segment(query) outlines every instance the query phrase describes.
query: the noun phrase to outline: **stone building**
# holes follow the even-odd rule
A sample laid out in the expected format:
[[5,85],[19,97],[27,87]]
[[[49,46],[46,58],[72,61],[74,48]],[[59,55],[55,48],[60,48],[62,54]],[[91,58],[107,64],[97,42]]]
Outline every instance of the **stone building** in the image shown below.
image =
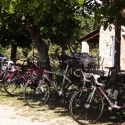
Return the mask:
[[[102,26],[99,30],[96,30],[85,36],[78,40],[82,43],[82,52],[89,52],[89,43],[93,43],[92,42],[96,44],[99,44],[99,55],[100,59],[99,64],[101,68],[105,69],[105,67],[113,67],[114,65],[114,59],[115,47],[114,49],[115,45],[115,30],[113,25],[111,26],[109,26],[105,31]],[[121,29],[121,47],[120,60],[120,64],[121,70],[125,70],[125,27],[122,26]]]

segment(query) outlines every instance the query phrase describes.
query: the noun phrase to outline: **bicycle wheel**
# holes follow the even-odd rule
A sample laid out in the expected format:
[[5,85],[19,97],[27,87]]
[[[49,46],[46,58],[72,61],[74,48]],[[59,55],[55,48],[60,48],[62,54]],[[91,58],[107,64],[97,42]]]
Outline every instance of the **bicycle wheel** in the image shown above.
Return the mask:
[[24,85],[25,84],[25,80],[17,78],[17,77],[18,76],[14,75],[13,76],[11,79],[9,78],[11,74],[11,72],[9,75],[8,73],[3,81],[3,85],[5,90],[9,95],[14,96],[22,94]]
[[1,92],[5,92],[2,82],[2,80],[0,80],[0,90]]
[[79,86],[77,84],[71,83],[70,84],[68,83],[67,82],[64,88],[64,90],[63,94],[64,92],[63,96],[63,100],[66,108],[68,109],[69,107],[69,102],[72,96],[75,92],[79,90]]
[[[118,96],[118,105],[121,106],[125,106],[125,90],[121,93],[122,94]],[[120,114],[125,121],[125,107],[120,109]]]
[[4,78],[7,74],[5,71],[1,71],[0,74],[0,90],[1,92],[5,92],[5,90],[2,82]]
[[49,98],[49,94],[50,92],[48,84],[46,82],[42,82],[40,79],[41,82],[37,81],[39,80],[35,81],[35,82],[30,80],[25,86],[24,88],[23,95],[25,101],[27,105],[28,105],[33,108],[42,106],[46,103]]
[[69,108],[70,113],[73,119],[78,123],[82,125],[87,124],[94,123],[98,120],[101,115],[103,111],[104,105],[102,97],[100,93],[96,90],[92,99],[91,103],[88,103],[87,101],[89,96],[92,92],[92,89],[90,88],[83,88],[79,90],[80,91],[75,92],[70,101]]

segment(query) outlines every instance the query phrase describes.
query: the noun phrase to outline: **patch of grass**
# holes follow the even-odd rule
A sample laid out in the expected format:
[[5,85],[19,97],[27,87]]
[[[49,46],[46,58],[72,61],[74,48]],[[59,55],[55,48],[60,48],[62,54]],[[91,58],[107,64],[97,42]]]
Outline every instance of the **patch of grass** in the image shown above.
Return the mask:
[[[22,95],[13,97],[9,96],[8,94],[4,92],[0,92],[0,104],[3,105],[7,105],[11,107],[11,106],[16,108],[14,109],[19,112],[17,114],[24,117],[30,117],[31,119],[31,121],[46,122],[50,122],[50,124],[48,125],[70,125],[70,123],[72,123],[71,125],[78,125],[70,116],[69,111],[65,109],[64,104],[60,101],[62,100],[56,100],[58,101],[54,103],[54,102],[51,96],[50,99],[43,107],[36,108],[32,108],[26,105],[25,103]],[[100,119],[98,120],[97,125],[124,125],[125,123],[121,118],[121,116],[117,113],[113,113],[115,112],[110,113],[109,111],[105,110]]]

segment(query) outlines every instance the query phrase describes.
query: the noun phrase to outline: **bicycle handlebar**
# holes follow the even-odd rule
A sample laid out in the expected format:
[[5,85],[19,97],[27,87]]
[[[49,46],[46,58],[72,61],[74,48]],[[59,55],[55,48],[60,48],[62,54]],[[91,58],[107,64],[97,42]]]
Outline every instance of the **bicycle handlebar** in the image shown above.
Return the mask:
[[105,85],[103,83],[99,83],[98,80],[100,77],[100,75],[94,74],[91,75],[94,77],[95,81],[96,84],[100,86],[101,86]]
[[118,72],[118,75],[125,75],[125,72]]

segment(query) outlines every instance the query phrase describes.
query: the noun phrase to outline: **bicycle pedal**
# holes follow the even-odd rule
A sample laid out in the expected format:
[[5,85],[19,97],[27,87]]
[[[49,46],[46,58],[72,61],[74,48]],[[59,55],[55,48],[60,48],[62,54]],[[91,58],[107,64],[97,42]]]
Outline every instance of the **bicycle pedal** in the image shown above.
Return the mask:
[[36,92],[36,94],[39,94],[41,92]]
[[111,112],[113,108],[112,107],[108,107],[108,110]]
[[78,104],[76,104],[75,107],[77,107],[77,108],[81,106]]
[[84,107],[89,108],[90,106],[90,104],[85,104]]

